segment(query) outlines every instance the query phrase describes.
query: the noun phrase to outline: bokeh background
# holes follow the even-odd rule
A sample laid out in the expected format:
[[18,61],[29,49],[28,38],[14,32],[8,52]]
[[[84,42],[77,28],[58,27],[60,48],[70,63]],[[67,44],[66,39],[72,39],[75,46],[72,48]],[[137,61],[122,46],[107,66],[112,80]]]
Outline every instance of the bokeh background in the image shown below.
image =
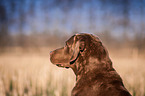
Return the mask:
[[73,35],[77,33],[90,33],[98,36],[102,41],[104,45],[108,50],[114,66],[116,70],[121,76],[126,87],[130,92],[134,96],[145,96],[145,29],[145,0],[0,0],[0,96],[70,96],[73,87],[75,83],[75,76],[71,69],[67,69],[59,68],[50,63],[49,56],[49,52],[64,45],[66,40]]

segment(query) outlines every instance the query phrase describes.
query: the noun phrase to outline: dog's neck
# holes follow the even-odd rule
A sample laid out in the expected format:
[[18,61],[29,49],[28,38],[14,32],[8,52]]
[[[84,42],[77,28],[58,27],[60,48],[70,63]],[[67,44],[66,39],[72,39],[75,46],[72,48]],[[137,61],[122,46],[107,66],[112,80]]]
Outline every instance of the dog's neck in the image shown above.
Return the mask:
[[[103,72],[107,71],[106,72],[110,70],[114,70],[112,66],[112,63],[109,57],[109,55],[106,49],[101,45],[93,44],[93,42],[90,46],[90,47],[84,49],[84,51],[79,54],[77,60],[73,63],[76,63],[71,66],[73,66],[72,68],[76,76],[77,80],[79,80],[79,79],[82,75],[84,76],[85,74],[89,74],[88,73],[93,71],[94,72]],[[93,47],[94,46],[96,47]]]
[[[100,61],[99,62],[98,58],[90,57],[89,58],[84,60],[79,60],[79,59],[74,63],[72,68],[76,76],[76,78],[77,82],[80,78],[86,74],[88,74],[92,72],[93,72],[97,73],[107,71],[105,72],[110,71],[114,70],[112,66],[112,63],[110,59],[108,58],[110,57],[107,57],[103,59]],[[82,58],[81,57],[80,55],[80,58],[81,59],[84,59]],[[83,62],[80,62],[81,61]],[[102,71],[103,70],[105,71]]]

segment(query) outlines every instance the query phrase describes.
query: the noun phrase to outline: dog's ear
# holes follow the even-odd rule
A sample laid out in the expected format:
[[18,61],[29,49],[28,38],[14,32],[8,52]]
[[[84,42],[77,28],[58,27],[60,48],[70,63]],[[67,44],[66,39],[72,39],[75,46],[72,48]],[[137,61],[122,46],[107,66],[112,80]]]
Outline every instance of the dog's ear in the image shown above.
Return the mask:
[[85,47],[85,45],[84,41],[77,41],[73,50],[73,52],[72,56],[70,60],[70,64],[73,64],[77,58],[80,52],[84,52],[83,51]]
[[85,45],[84,41],[80,41],[79,40],[80,44],[79,48],[82,53],[85,47]]

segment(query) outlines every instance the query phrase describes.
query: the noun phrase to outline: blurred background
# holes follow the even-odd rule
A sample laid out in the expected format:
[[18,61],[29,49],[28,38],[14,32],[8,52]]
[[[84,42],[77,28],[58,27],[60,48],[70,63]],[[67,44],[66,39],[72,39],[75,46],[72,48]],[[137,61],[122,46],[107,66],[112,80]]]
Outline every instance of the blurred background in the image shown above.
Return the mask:
[[145,70],[144,72],[145,64],[145,0],[0,0],[0,96],[70,96],[71,91],[75,83],[75,77],[71,69],[65,69],[59,68],[51,64],[49,60],[49,52],[55,49],[64,45],[66,40],[76,33],[89,33],[97,35],[102,41],[105,46],[108,50],[114,66],[117,71],[121,76],[124,82],[126,87],[130,92],[134,96],[145,96]]

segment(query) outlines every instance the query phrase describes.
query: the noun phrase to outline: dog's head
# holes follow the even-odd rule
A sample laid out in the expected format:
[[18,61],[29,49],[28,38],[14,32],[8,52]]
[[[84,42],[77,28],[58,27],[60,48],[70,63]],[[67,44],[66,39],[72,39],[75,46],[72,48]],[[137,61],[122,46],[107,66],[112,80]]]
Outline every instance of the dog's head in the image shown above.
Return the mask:
[[90,57],[95,58],[97,58],[98,61],[100,61],[106,57],[107,53],[107,52],[103,46],[102,43],[99,38],[91,34],[81,33],[82,34],[77,34],[72,36],[69,40],[66,41],[66,45],[63,47],[55,50],[50,53],[50,59],[52,63],[60,67],[63,67],[70,68],[74,67],[75,64],[79,62],[79,63],[84,62],[88,62]]

